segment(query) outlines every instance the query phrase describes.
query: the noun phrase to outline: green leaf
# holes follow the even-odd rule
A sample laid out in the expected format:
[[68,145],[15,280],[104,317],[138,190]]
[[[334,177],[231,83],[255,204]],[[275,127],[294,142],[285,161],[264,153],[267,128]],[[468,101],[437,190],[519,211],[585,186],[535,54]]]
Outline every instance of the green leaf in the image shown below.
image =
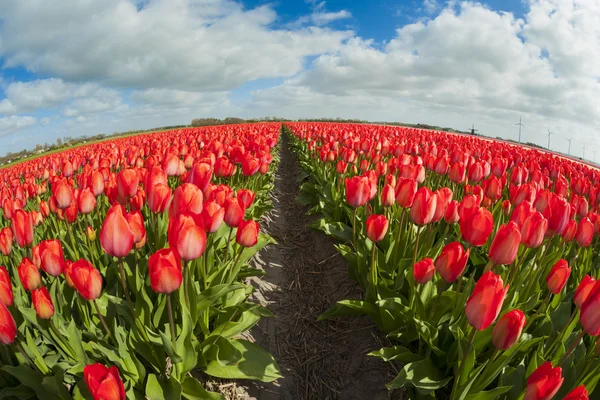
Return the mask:
[[198,380],[190,376],[187,376],[182,385],[183,393],[182,392],[183,397],[189,400],[224,400],[224,398],[221,394],[207,391]]
[[178,382],[171,376],[168,380],[160,379],[155,374],[150,374],[146,384],[145,395],[148,400],[157,400],[180,399],[182,394],[182,388],[179,382]]
[[377,311],[374,305],[365,301],[352,299],[350,300],[345,300],[339,301],[328,310],[319,316],[318,319],[320,321],[338,317],[345,317],[358,316],[368,314],[373,315],[377,313]]
[[30,388],[24,385],[20,385],[16,387],[5,388],[0,391],[0,399],[17,399],[22,400],[31,399],[36,393]]
[[320,231],[338,240],[345,242],[351,242],[353,239],[353,232],[352,228],[345,224],[340,222],[333,222],[322,218],[308,225],[311,228]]
[[213,361],[217,361],[223,366],[236,364],[242,357],[241,352],[227,339],[219,336],[217,337],[213,337],[205,340],[201,346],[204,358],[207,362]]
[[465,400],[494,400],[511,389],[511,386],[501,386],[489,391],[483,391],[471,394],[467,396]]
[[206,339],[209,339],[216,336],[221,336],[226,338],[230,338],[238,335],[248,330],[253,326],[260,320],[261,316],[258,314],[251,311],[244,311],[240,317],[237,321],[229,321],[216,327]]
[[453,377],[445,377],[435,366],[433,361],[429,358],[423,360],[410,363],[404,366],[396,378],[391,382],[386,385],[389,390],[407,387],[412,387],[429,391],[433,391],[441,388],[448,384]]
[[378,357],[382,359],[387,362],[396,361],[402,364],[406,364],[424,359],[424,356],[419,354],[415,354],[405,347],[401,346],[395,346],[391,347],[385,347],[373,352],[368,353],[369,356],[373,356]]
[[215,361],[209,362],[206,367],[205,372],[209,375],[226,379],[253,379],[260,380],[264,382],[270,382],[282,377],[279,367],[273,357],[265,350],[261,347],[246,340],[238,339],[229,341],[242,354],[242,358],[234,365],[224,366]]
[[190,314],[186,307],[183,307],[181,314],[182,318],[181,333],[177,339],[175,346],[175,350],[177,354],[181,355],[182,361],[177,365],[177,369],[180,379],[182,378],[197,365],[198,355],[198,349],[199,345],[198,341],[194,335],[192,329]]
[[245,285],[237,283],[231,284],[224,284],[216,285],[205,290],[200,293],[197,298],[197,310],[198,316],[204,311],[210,307],[214,302],[218,300],[223,296],[228,293],[235,290],[245,289]]

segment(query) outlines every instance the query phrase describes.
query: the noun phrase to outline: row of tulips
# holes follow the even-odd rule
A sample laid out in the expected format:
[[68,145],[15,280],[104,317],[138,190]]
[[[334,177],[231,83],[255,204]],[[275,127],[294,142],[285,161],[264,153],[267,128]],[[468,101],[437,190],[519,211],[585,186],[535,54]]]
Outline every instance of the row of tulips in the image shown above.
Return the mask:
[[323,216],[312,226],[339,240],[337,250],[348,260],[350,276],[362,287],[364,298],[340,301],[322,315],[320,319],[367,314],[394,344],[369,354],[396,364],[400,372],[387,388],[408,390],[410,398],[491,399],[583,399],[600,394],[596,388],[600,375],[600,282],[596,282],[600,225],[599,209],[600,171],[557,156],[504,143],[466,136],[408,128],[367,125],[292,123],[285,126],[308,177],[298,200],[314,207],[310,210]]
[[276,123],[170,131],[93,144],[20,164],[0,171],[0,201],[2,205],[0,241],[0,331],[0,397],[22,399],[36,398],[113,400],[134,399],[220,399],[221,395],[206,391],[201,381],[207,377],[273,380],[281,375],[271,354],[240,336],[270,312],[248,298],[254,289],[243,278],[263,274],[247,264],[250,258],[273,239],[261,232],[257,220],[269,207],[280,127]]

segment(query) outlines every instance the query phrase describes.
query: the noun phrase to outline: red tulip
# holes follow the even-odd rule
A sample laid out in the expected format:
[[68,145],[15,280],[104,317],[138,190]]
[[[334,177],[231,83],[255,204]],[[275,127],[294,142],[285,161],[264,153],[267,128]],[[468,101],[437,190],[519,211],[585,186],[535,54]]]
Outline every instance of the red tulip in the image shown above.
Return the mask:
[[187,183],[191,183],[195,185],[202,191],[206,189],[212,178],[213,172],[211,165],[207,163],[203,162],[195,163],[187,176]]
[[395,199],[397,204],[404,208],[409,208],[412,206],[417,190],[417,182],[412,179],[403,178],[399,178],[397,183],[395,187]]
[[346,178],[345,182],[346,190],[346,199],[349,205],[356,208],[362,206],[368,202],[370,195],[371,188],[371,184],[368,177],[364,176],[355,176],[351,178]]
[[85,188],[80,192],[78,202],[79,212],[83,214],[87,214],[91,213],[94,209],[96,205],[96,199],[95,195],[91,192],[89,188]]
[[126,395],[123,383],[122,382],[117,367],[113,366],[109,368],[101,364],[97,363],[96,364],[88,365],[84,368],[84,378],[87,386],[94,400],[126,400]]
[[0,231],[0,251],[3,255],[8,256],[11,254],[12,248],[13,239],[13,235],[12,231],[8,228],[2,228]]
[[134,237],[133,241],[135,244],[136,249],[140,249],[145,245],[146,241],[146,232],[143,217],[140,211],[134,211],[127,214],[126,219],[132,232]]
[[395,191],[394,187],[389,184],[386,184],[383,188],[381,194],[381,204],[385,207],[391,207],[395,202]]
[[522,227],[526,219],[535,213],[535,210],[531,204],[531,203],[525,201],[516,206],[511,216],[510,220],[514,222],[519,226]]
[[178,215],[170,220],[168,230],[168,235],[169,247],[177,251],[182,260],[190,261],[200,257],[203,253],[206,247],[206,234],[203,227],[203,223],[202,219],[199,215],[191,213],[184,213]]
[[492,324],[499,314],[509,286],[504,287],[502,279],[499,275],[494,274],[491,270],[482,275],[477,282],[471,295],[466,304],[465,311],[469,324],[479,330],[483,330],[487,328]]
[[389,223],[384,215],[371,214],[368,218],[366,222],[366,234],[369,239],[374,242],[379,242],[384,238],[388,228]]
[[67,180],[62,179],[64,180],[60,180],[53,185],[52,189],[53,196],[56,202],[57,207],[61,209],[65,209],[69,207],[73,201],[73,191]]
[[480,207],[471,207],[463,210],[460,221],[460,230],[464,240],[475,246],[483,246],[492,232],[494,223],[492,215],[487,209]]
[[432,258],[425,258],[414,264],[413,269],[413,274],[415,282],[419,284],[425,284],[430,281],[433,277],[435,270],[434,264]]
[[126,199],[132,197],[136,194],[138,190],[139,180],[139,176],[138,172],[134,169],[125,169],[120,171],[117,175],[117,189],[119,196]]
[[147,203],[151,211],[155,213],[162,213],[168,209],[171,201],[172,190],[169,186],[165,184],[160,183],[150,187],[148,191]]
[[244,189],[240,189],[237,191],[236,198],[238,198],[244,205],[246,210],[253,204],[255,197],[255,193],[250,190]]
[[148,271],[152,288],[156,293],[170,294],[180,287],[182,280],[182,267],[181,260],[177,252],[170,248],[166,248],[158,251],[150,256],[148,262]]
[[65,264],[65,267],[63,273],[66,281],[69,287],[74,288],[74,284],[71,278],[71,274],[72,270],[73,262],[67,259],[66,258],[64,266]]
[[97,171],[92,171],[89,178],[88,185],[91,189],[93,194],[96,196],[98,196],[104,192],[104,178],[101,172],[96,170]]
[[446,211],[444,217],[445,222],[449,224],[454,224],[458,222],[460,218],[459,217],[459,204],[456,200],[452,200],[447,206]]
[[518,340],[526,323],[526,319],[524,314],[521,310],[515,309],[507,313],[500,318],[494,327],[492,333],[492,342],[497,349],[506,350],[513,346]]
[[464,163],[460,162],[455,162],[457,163],[452,164],[450,168],[450,170],[448,176],[451,182],[457,183],[461,183],[465,181],[466,175],[466,167]]
[[18,210],[14,212],[12,220],[12,227],[13,233],[18,245],[21,247],[26,247],[32,244],[33,238],[33,223],[32,219],[31,214],[22,210]]
[[204,227],[207,233],[213,233],[217,232],[223,221],[225,212],[225,209],[215,202],[208,202],[204,204],[201,214],[202,220],[203,218]]
[[54,314],[54,307],[52,299],[46,287],[41,287],[33,291],[32,292],[32,302],[35,310],[38,316],[42,319],[47,319],[51,318]]
[[584,217],[579,223],[575,238],[579,246],[586,247],[590,245],[592,241],[594,233],[594,225],[588,217]]
[[87,300],[91,301],[96,299],[100,296],[102,288],[102,278],[98,270],[88,261],[84,259],[80,259],[72,264],[69,275],[76,289],[81,296]]
[[588,400],[589,398],[588,392],[585,387],[584,385],[580,385],[567,394],[563,399],[564,400]]
[[527,381],[526,392],[524,400],[551,400],[560,388],[563,382],[562,371],[560,367],[553,368],[551,362],[546,362],[540,366],[528,377]]
[[546,210],[546,214],[548,214],[544,216],[548,219],[548,232],[551,234],[561,234],[566,227],[570,216],[570,206],[568,202],[563,198],[556,195],[552,197],[549,205]]
[[516,258],[521,240],[521,234],[517,225],[513,222],[508,223],[500,226],[491,244],[488,255],[490,260],[495,264],[512,264]]
[[546,278],[546,282],[549,289],[555,295],[561,292],[567,281],[571,273],[571,269],[565,260],[561,259],[555,264]]
[[536,248],[542,243],[547,229],[548,223],[547,221],[540,212],[533,212],[530,216],[526,218],[521,227],[520,234],[521,232],[521,241],[525,247],[532,248]]
[[424,186],[417,190],[416,194],[415,194],[413,203],[410,209],[411,220],[418,225],[426,225],[432,221],[436,208],[437,199],[433,195],[430,189]]
[[240,246],[247,247],[252,247],[256,244],[258,240],[258,236],[260,228],[258,222],[251,220],[242,220],[239,225],[238,229],[236,233],[236,241]]
[[24,288],[29,291],[32,291],[40,287],[41,283],[41,279],[40,274],[38,269],[29,258],[23,258],[18,268],[18,274],[21,282]]
[[5,345],[9,345],[13,343],[17,335],[17,329],[15,321],[12,315],[8,309],[4,304],[0,304],[0,343]]
[[600,281],[596,281],[592,289],[581,306],[581,312],[580,321],[585,332],[592,336],[596,336],[600,335]]
[[245,206],[243,202],[238,198],[230,198],[225,199],[225,209],[224,220],[227,225],[232,228],[238,227],[244,216],[245,212]]
[[13,300],[12,283],[9,274],[4,266],[0,266],[0,303],[1,303],[8,307],[13,304]]
[[64,269],[64,256],[62,246],[60,241],[56,239],[49,240],[45,240],[40,243],[39,247],[40,265],[43,270],[50,275],[55,277],[61,274]]
[[576,234],[578,229],[578,225],[576,221],[574,220],[569,220],[561,236],[564,242],[569,243],[574,240]]
[[126,218],[124,208],[119,204],[115,203],[108,211],[100,231],[100,242],[105,251],[108,255],[121,258],[126,256],[132,249],[134,242],[134,234]]
[[583,304],[590,294],[596,283],[596,280],[592,277],[586,274],[578,286],[574,294],[574,301],[577,307],[581,308]]
[[464,272],[470,253],[470,249],[466,251],[462,245],[458,242],[453,242],[448,244],[443,248],[441,253],[435,261],[435,267],[439,274],[446,282],[451,283],[455,281]]
[[175,191],[169,210],[169,218],[173,218],[179,214],[189,212],[197,214],[201,214],[204,197],[202,191],[199,190],[198,187],[192,184],[187,183],[178,187]]

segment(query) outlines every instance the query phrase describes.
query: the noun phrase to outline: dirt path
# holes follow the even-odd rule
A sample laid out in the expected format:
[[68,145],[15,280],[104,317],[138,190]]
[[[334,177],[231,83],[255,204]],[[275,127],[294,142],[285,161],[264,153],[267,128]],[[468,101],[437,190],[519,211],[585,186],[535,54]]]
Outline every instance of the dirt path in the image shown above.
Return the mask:
[[265,248],[256,258],[256,264],[267,272],[266,276],[254,282],[257,288],[256,298],[271,309],[277,318],[263,319],[251,332],[255,341],[272,353],[280,364],[285,378],[270,384],[252,382],[245,387],[247,393],[243,397],[261,400],[282,399],[365,399],[374,400],[400,398],[398,392],[391,393],[383,386],[395,376],[389,365],[366,355],[369,351],[382,347],[376,329],[368,318],[359,318],[319,322],[316,318],[338,300],[360,296],[356,285],[349,279],[344,259],[336,253],[330,238],[305,227],[316,218],[306,215],[308,209],[295,201],[299,191],[297,176],[299,171],[295,155],[291,152],[287,138],[282,136],[281,151],[281,161],[276,177],[276,188],[273,194],[275,208],[261,225],[277,240],[278,244]]

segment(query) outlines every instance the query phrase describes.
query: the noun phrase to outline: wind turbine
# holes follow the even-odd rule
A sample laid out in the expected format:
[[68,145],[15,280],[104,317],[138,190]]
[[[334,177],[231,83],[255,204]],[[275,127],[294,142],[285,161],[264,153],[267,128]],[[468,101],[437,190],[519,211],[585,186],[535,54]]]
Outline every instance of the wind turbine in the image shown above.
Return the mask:
[[519,121],[520,122],[515,125],[519,126],[519,138],[518,140],[520,144],[521,142],[521,128],[526,126],[523,123],[522,125],[521,116],[519,120]]
[[566,140],[569,142],[568,153],[568,155],[570,155],[571,143],[571,141],[574,139],[572,138]]
[[547,127],[548,133],[548,142],[547,149],[550,150],[550,139],[551,135],[554,135],[553,131],[552,133]]

